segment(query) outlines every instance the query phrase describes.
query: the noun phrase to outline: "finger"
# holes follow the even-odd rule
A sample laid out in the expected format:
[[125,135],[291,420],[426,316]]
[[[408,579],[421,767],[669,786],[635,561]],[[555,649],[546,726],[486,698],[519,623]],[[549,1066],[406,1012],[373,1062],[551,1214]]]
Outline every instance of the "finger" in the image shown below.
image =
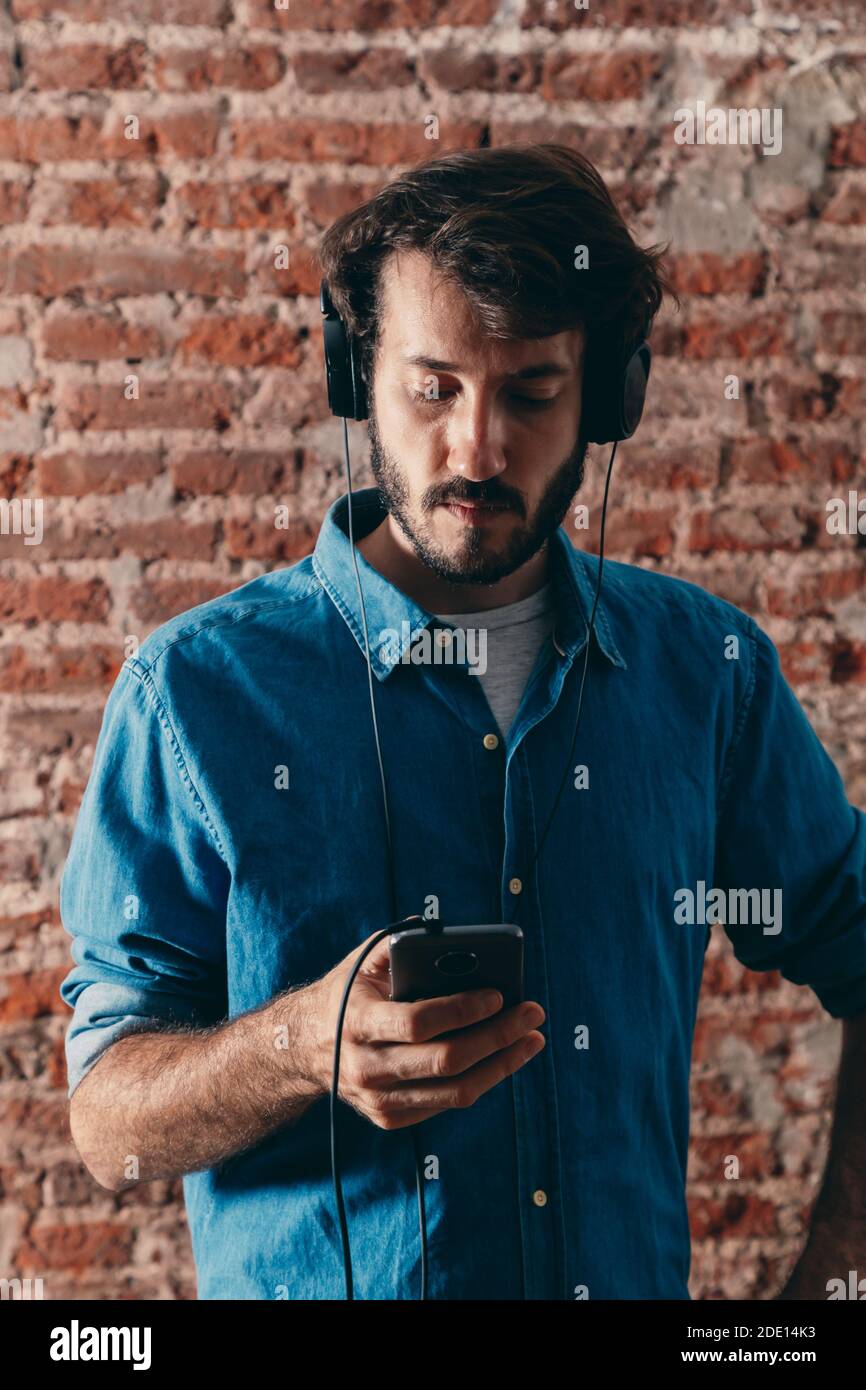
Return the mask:
[[[365,959],[358,972],[358,977],[372,974],[376,975],[388,970],[389,966],[389,948],[388,937],[384,936],[377,944]],[[357,962],[358,958],[378,933],[374,932],[352,953],[346,959],[346,963],[351,967]]]
[[474,990],[408,1003],[385,1001],[367,1004],[356,1012],[352,1020],[353,1036],[356,1042],[379,1042],[424,1043],[444,1032],[474,1024],[498,1011],[502,1005],[502,994],[495,990]]
[[419,1123],[422,1119],[449,1109],[470,1107],[485,1093],[514,1073],[542,1051],[546,1041],[543,1034],[534,1030],[510,1047],[479,1064],[450,1083],[439,1081],[413,1083],[406,1088],[400,1087],[380,1097],[379,1110],[388,1112],[390,1128],[400,1128],[407,1124]]
[[364,1055],[365,1084],[374,1087],[415,1080],[446,1080],[464,1073],[479,1062],[517,1042],[532,1029],[536,1029],[545,1021],[545,1012],[539,1004],[531,1002],[513,1007],[471,1027],[443,1035],[429,1043],[418,1045],[375,1045]]

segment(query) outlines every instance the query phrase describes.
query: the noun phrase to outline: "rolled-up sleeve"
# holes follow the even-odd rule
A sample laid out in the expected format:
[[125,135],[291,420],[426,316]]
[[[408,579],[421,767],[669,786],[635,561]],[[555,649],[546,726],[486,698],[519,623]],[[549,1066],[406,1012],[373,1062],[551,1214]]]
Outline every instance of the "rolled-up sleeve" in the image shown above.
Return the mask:
[[[720,791],[715,882],[731,898],[731,890],[765,889],[768,908],[776,900],[780,909],[777,922],[727,922],[725,927],[738,960],[755,971],[777,969],[788,981],[809,986],[832,1017],[849,1017],[866,1010],[866,815],[849,803],[842,781],[780,669],[778,653],[767,635],[751,623],[750,669]],[[780,899],[768,896],[779,889]]]
[[189,772],[172,722],[148,668],[125,662],[110,693],[60,885],[61,921],[72,938],[71,955],[75,964],[60,986],[61,997],[74,1011],[65,1042],[69,1096],[108,1046],[129,1032],[172,1026],[207,1026],[226,1017],[225,923],[229,876],[216,832]]

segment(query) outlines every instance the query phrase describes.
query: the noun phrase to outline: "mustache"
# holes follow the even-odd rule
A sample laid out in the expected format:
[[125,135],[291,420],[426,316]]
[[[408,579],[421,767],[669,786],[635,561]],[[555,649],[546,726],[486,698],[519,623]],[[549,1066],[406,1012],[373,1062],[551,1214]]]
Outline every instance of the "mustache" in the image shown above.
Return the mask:
[[468,480],[457,480],[452,484],[442,487],[429,489],[424,496],[424,508],[430,509],[438,505],[450,503],[486,503],[514,510],[523,517],[525,511],[522,496],[515,491],[495,482],[474,483]]

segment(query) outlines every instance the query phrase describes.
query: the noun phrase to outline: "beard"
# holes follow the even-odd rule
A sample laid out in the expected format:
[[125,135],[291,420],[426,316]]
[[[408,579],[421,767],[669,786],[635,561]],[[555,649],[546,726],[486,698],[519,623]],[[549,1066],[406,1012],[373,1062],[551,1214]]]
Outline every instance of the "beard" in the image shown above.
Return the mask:
[[[587,443],[580,434],[573,449],[552,474],[531,518],[526,516],[526,505],[522,494],[494,479],[479,483],[459,478],[431,486],[422,493],[416,515],[411,506],[405,472],[383,445],[373,413],[368,420],[372,472],[383,504],[411,544],[418,558],[440,578],[456,584],[493,584],[520,568],[537,553],[559,526],[583,481]],[[482,501],[503,505],[523,519],[523,524],[514,528],[507,540],[495,552],[484,527],[465,526],[464,537],[449,555],[435,537],[428,517],[439,504]]]

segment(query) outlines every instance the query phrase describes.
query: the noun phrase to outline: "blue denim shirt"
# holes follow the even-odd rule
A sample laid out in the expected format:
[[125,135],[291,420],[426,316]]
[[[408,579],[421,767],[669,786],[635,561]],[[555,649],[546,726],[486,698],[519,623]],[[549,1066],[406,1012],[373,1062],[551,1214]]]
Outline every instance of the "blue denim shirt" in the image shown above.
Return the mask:
[[[810,986],[833,1017],[866,1010],[866,817],[848,803],[840,778],[780,672],[775,647],[747,615],[687,582],[608,560],[574,764],[536,869],[531,864],[569,753],[597,559],[574,549],[563,527],[550,541],[557,614],[508,735],[490,748],[494,722],[480,681],[464,665],[402,662],[400,643],[377,640],[385,629],[405,634],[437,621],[358,556],[367,608],[382,748],[390,791],[399,917],[420,912],[435,894],[444,924],[517,921],[525,935],[525,995],[545,1007],[547,1047],[471,1106],[423,1122],[431,1299],[688,1299],[690,1245],[685,1196],[691,1046],[706,946],[714,919],[744,964]],[[344,496],[330,508],[311,556],[184,613],[155,630],[123,666],[111,691],[61,886],[61,910],[75,962],[60,991],[75,1013],[66,1040],[70,1092],[119,1035],[155,1021],[207,1026],[260,1006],[288,987],[315,980],[389,920],[386,842]],[[213,1169],[186,1175],[184,1186],[201,1299],[342,1298],[343,1276],[330,1170],[327,1097],[295,1123]],[[411,1131],[381,1129],[340,1103],[342,1169],[358,1298],[418,1298],[420,1250]],[[383,517],[375,489],[356,492],[356,537]]]

